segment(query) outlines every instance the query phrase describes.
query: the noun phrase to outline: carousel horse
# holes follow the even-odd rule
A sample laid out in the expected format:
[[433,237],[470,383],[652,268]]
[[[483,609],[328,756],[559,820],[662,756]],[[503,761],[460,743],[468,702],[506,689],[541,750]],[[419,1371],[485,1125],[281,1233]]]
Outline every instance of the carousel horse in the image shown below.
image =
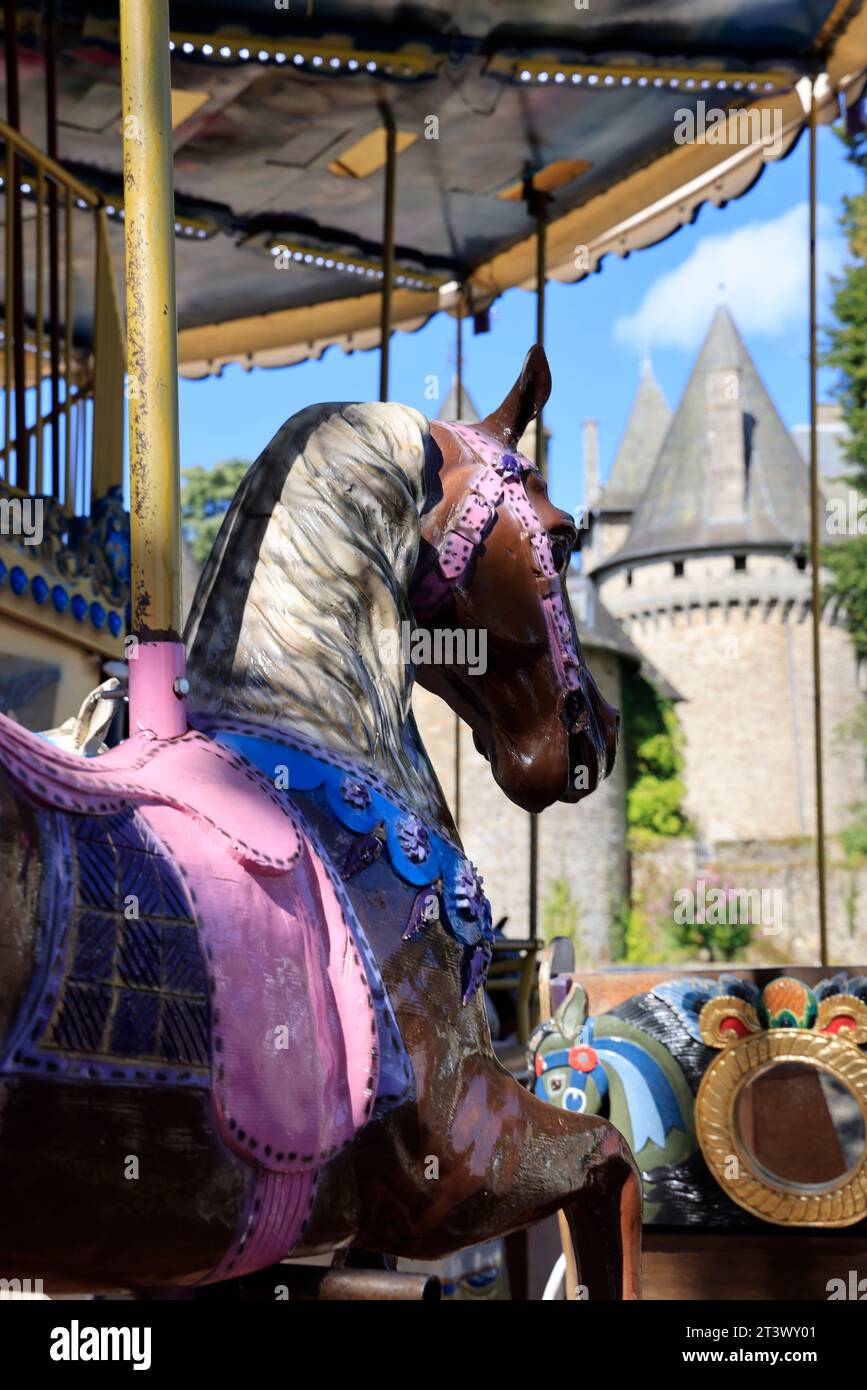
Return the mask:
[[[613,766],[618,718],[599,693],[580,651],[564,583],[576,532],[516,443],[551,390],[547,361],[535,347],[505,402],[479,426],[434,422],[399,404],[315,405],[289,419],[242,481],[203,573],[187,627],[190,728],[174,739],[135,726],[125,743],[92,757],[76,756],[0,717],[4,913],[0,922],[0,1276],[41,1276],[48,1290],[142,1289],[229,1280],[288,1258],[352,1247],[423,1260],[517,1230],[562,1209],[589,1298],[637,1297],[640,1214],[639,1176],[625,1141],[604,1117],[559,1111],[525,1091],[494,1059],[481,991],[492,939],[490,906],[461,844],[410,712],[415,675],[466,720],[503,793],[529,812],[588,794]],[[394,636],[407,630],[487,633],[485,670],[461,662],[412,669]]]

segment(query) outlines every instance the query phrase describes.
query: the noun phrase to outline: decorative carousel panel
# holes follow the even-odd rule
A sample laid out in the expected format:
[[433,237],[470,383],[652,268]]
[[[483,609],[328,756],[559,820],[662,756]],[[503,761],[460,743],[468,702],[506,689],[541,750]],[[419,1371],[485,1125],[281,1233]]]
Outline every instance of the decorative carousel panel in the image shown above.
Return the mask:
[[768,980],[765,972],[650,980],[644,992],[625,997],[626,985],[612,986],[612,973],[595,982],[612,1002],[607,1011],[591,1017],[585,987],[571,980],[554,1017],[537,1030],[529,1046],[535,1094],[563,1108],[605,1114],[628,1139],[644,1176],[645,1223],[741,1229],[763,1222],[789,1226],[847,1227],[867,1218],[867,976],[842,973],[823,979],[818,971],[803,971],[814,983],[787,975]]

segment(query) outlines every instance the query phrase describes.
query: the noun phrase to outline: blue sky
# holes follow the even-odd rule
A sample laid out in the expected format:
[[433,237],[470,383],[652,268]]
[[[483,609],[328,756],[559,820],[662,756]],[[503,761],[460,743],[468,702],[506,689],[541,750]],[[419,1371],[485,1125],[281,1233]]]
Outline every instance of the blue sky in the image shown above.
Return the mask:
[[[694,223],[662,243],[622,259],[607,257],[598,273],[575,285],[550,284],[547,293],[547,347],[554,383],[544,420],[551,431],[551,492],[557,504],[574,511],[583,503],[581,424],[588,417],[599,421],[602,476],[608,473],[634,396],[642,353],[646,348],[670,404],[676,405],[716,304],[725,296],[774,401],[789,427],[807,419],[807,136],[785,160],[770,165],[751,192],[721,210],[705,205]],[[232,456],[252,461],[287,417],[309,403],[326,400],[371,400],[378,396],[378,352],[348,354],[332,347],[321,360],[276,370],[227,368],[221,377],[180,384],[181,466],[210,465]],[[533,294],[515,289],[498,300],[490,333],[474,337],[469,323],[464,330],[465,385],[482,414],[496,406],[511,385],[534,335],[535,309]],[[391,397],[435,416],[439,407],[425,397],[425,378],[437,375],[444,398],[455,368],[455,324],[440,314],[418,333],[393,336]],[[821,322],[830,321],[828,277],[844,264],[845,247],[837,227],[842,196],[859,191],[857,174],[846,164],[841,144],[829,129],[820,127],[818,177]],[[823,372],[821,393],[827,396],[833,379]]]

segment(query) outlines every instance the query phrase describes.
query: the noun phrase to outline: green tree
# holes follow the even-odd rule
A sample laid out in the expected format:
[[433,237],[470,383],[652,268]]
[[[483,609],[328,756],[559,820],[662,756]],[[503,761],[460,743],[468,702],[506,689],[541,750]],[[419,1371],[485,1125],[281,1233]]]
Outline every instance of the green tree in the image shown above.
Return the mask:
[[[851,255],[843,274],[835,280],[833,310],[835,322],[827,332],[828,344],[823,360],[840,373],[836,389],[851,436],[846,450],[850,467],[848,481],[862,493],[867,494],[867,132],[842,136],[847,148],[847,158],[865,180],[862,192],[844,199],[841,223]],[[861,534],[846,538],[823,550],[822,560],[832,576],[828,593],[838,599],[845,610],[847,624],[859,655],[867,655],[867,536]]]
[[196,563],[201,566],[207,558],[238,485],[250,466],[247,462],[233,459],[222,462],[211,468],[197,466],[182,470],[181,500],[184,536]]
[[682,775],[684,763],[682,750],[683,738],[672,701],[663,697],[650,682],[640,676],[625,683],[622,697],[627,787],[627,822],[630,830],[643,837],[672,837],[689,833],[690,827],[682,805],[685,791]]
[[658,949],[654,943],[652,927],[642,903],[631,905],[625,905],[613,920],[610,934],[611,960],[622,963],[647,965],[658,962],[661,958]]

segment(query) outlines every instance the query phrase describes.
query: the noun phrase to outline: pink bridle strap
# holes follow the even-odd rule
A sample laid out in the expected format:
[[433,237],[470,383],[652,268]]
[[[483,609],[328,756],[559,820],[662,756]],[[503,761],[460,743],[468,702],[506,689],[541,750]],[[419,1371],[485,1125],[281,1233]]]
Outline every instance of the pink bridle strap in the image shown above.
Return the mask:
[[551,647],[565,688],[570,691],[580,686],[580,665],[573,628],[563,597],[561,580],[554,560],[549,536],[527,494],[525,477],[534,471],[529,459],[517,452],[500,452],[487,433],[464,424],[445,425],[478,460],[480,465],[470,482],[467,493],[452,515],[441,539],[434,564],[412,590],[411,603],[417,621],[430,623],[464,578],[476,554],[494,524],[500,507],[506,503],[521,523],[522,537],[529,541],[532,565],[542,604]]

